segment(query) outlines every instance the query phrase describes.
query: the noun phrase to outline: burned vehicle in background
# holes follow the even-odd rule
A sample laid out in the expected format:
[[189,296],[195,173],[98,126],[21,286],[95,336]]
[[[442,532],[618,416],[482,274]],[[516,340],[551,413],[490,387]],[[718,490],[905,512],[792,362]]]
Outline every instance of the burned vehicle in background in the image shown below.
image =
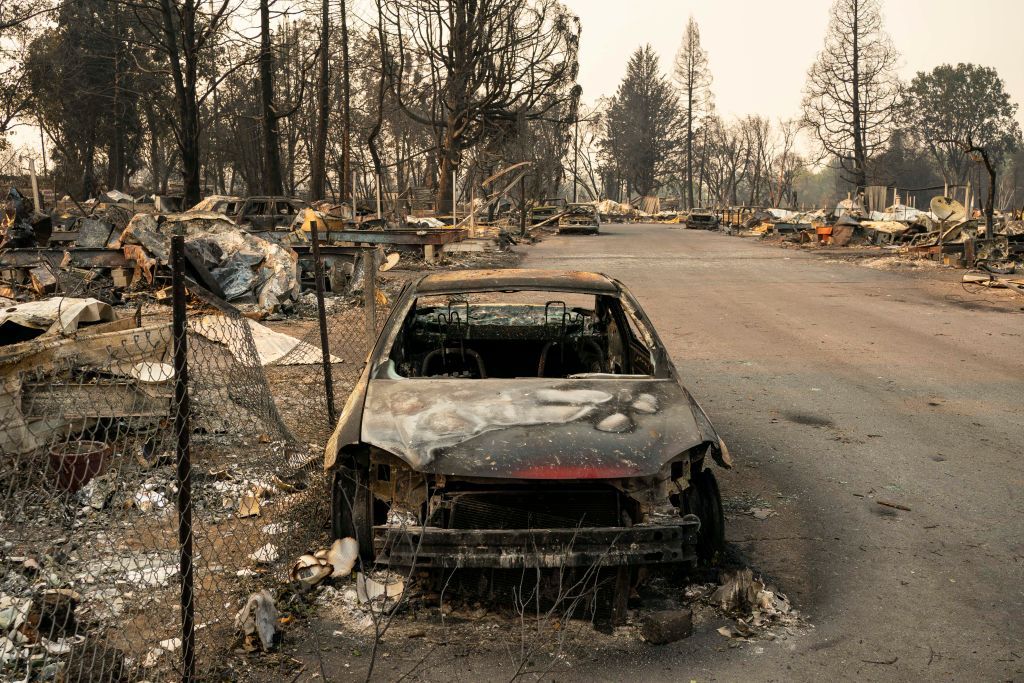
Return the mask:
[[687,228],[713,230],[719,228],[719,217],[712,209],[694,208],[689,213],[686,219],[685,224]]
[[558,233],[571,233],[598,234],[600,229],[600,217],[594,204],[578,203],[569,204],[558,220]]
[[255,196],[246,198],[222,195],[212,195],[205,198],[186,213],[209,212],[222,214],[232,219],[236,224],[250,232],[261,232],[290,229],[297,217],[308,205],[304,200],[288,197]]
[[664,347],[636,300],[615,280],[593,273],[529,270],[495,270],[429,274],[405,286],[326,447],[325,466],[332,475],[333,534],[357,538],[363,560],[390,566],[509,569],[682,563],[712,556],[724,544],[722,505],[710,461],[729,468],[729,453],[705,414],[684,387]]
[[530,225],[548,225],[554,222],[557,216],[566,209],[567,203],[564,198],[546,198],[538,204],[530,207],[528,216]]

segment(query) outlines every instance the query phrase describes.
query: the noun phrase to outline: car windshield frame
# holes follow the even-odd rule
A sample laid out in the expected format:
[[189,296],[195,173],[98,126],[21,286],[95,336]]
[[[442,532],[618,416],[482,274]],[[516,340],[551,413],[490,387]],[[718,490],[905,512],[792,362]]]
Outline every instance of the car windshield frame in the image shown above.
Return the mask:
[[[612,306],[617,324],[622,324],[622,328],[616,330],[627,349],[631,338],[646,352],[644,363],[649,364],[650,372],[621,372],[579,373],[563,378],[567,380],[590,378],[597,376],[622,379],[653,378],[667,378],[674,374],[657,334],[635,300],[624,290],[618,287],[553,287],[545,285],[508,287],[484,285],[474,287],[465,285],[443,290],[418,291],[415,287],[399,300],[400,305],[393,310],[374,351],[370,377],[396,379],[431,379],[431,377],[410,376],[398,373],[393,355],[401,337],[406,333],[416,317],[420,302],[424,299],[458,298],[494,294],[545,294],[549,300],[544,303],[534,302],[520,302],[524,306],[546,306],[572,295],[587,297],[595,302],[595,309],[583,309],[591,316],[596,315],[596,303],[603,298]],[[484,299],[474,302],[478,306],[518,305]],[[538,325],[546,325],[555,319],[546,312],[544,322],[538,321]],[[566,305],[566,314],[575,311],[578,307]],[[528,375],[502,379],[524,379]]]

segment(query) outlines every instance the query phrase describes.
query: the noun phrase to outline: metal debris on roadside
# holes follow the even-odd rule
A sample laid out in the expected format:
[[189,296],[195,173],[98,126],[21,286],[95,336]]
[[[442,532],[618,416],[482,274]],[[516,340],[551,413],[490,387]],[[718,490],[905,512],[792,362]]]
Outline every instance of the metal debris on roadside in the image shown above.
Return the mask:
[[277,622],[280,615],[275,605],[273,596],[266,589],[251,595],[235,618],[236,629],[242,633],[244,650],[251,652],[258,650],[268,651],[273,648],[277,631]]

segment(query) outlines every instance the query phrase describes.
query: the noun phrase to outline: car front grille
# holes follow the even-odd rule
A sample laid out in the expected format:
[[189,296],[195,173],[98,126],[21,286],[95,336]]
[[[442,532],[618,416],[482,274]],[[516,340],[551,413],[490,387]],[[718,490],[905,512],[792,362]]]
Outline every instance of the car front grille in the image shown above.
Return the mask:
[[618,491],[608,488],[587,490],[550,490],[476,491],[451,494],[451,508],[448,527],[454,529],[523,529],[597,527],[615,527],[623,525],[621,495]]

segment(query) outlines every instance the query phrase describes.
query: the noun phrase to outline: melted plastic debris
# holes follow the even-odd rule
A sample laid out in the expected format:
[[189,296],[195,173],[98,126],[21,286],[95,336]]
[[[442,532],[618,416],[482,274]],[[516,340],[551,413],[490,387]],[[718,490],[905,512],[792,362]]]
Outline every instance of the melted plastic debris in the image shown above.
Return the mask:
[[622,413],[615,413],[600,421],[595,427],[600,431],[614,433],[622,433],[631,430],[634,426],[629,416]]
[[634,411],[644,414],[653,414],[658,412],[659,406],[657,398],[653,395],[648,393],[640,394],[631,406]]
[[254,651],[261,648],[266,651],[273,647],[276,631],[276,625],[279,615],[272,596],[266,589],[250,596],[242,610],[236,615],[235,622],[236,628],[243,633],[245,650]]

